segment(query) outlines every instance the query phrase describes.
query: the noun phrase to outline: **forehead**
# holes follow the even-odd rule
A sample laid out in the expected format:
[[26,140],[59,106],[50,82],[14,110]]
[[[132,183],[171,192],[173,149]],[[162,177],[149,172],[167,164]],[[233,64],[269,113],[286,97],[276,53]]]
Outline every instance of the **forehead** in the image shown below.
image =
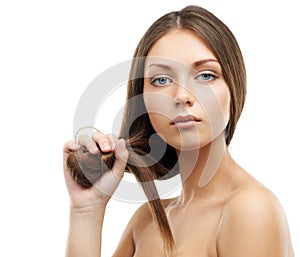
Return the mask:
[[159,39],[152,47],[149,52],[147,56],[152,57],[157,57],[171,59],[189,66],[195,62],[204,59],[216,59],[215,56],[202,39],[191,31],[187,30],[179,29],[174,29],[169,32]]

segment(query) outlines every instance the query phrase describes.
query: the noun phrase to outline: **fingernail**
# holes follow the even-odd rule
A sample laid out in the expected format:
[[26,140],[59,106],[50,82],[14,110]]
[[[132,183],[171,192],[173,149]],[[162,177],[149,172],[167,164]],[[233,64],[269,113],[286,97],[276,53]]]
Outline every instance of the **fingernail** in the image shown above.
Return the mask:
[[124,139],[120,139],[119,144],[120,148],[125,149],[125,140]]
[[73,143],[73,148],[76,148],[74,149],[79,148],[80,148],[80,145],[76,143]]
[[109,144],[107,143],[103,143],[102,145],[102,149],[105,150],[109,150],[110,148]]

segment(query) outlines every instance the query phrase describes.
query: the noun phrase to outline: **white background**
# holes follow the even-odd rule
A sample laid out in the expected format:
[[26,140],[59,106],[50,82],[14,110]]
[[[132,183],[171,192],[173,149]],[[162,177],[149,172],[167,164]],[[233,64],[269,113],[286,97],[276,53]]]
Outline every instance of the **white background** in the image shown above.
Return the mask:
[[[62,144],[73,137],[72,127],[76,106],[82,93],[89,83],[101,72],[115,64],[130,59],[139,40],[147,28],[158,18],[169,11],[178,10],[189,4],[198,4],[210,10],[228,25],[235,35],[243,52],[248,73],[248,94],[245,108],[230,149],[234,158],[255,177],[275,193],[284,207],[290,226],[295,252],[300,252],[299,165],[300,124],[298,120],[300,107],[299,92],[299,25],[300,19],[297,1],[288,0],[282,1],[166,1],[91,1],[13,1],[0,2],[0,84],[1,88],[0,101],[1,142],[0,211],[0,256],[64,256],[68,227],[68,196],[65,188],[62,170]],[[111,255],[128,220],[138,205],[112,200],[108,206],[103,235],[103,257]],[[111,113],[102,120],[100,126],[104,130],[109,128]],[[115,107],[124,100],[119,94],[113,101]]]

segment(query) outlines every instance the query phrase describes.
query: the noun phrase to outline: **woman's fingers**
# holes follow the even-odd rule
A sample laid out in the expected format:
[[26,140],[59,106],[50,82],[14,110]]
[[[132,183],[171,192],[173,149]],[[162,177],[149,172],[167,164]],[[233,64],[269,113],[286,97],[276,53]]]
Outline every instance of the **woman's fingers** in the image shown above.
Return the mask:
[[96,144],[97,142],[100,147],[101,151],[105,152],[109,152],[114,151],[116,157],[115,162],[113,168],[113,172],[117,175],[121,177],[123,176],[127,161],[128,157],[128,151],[126,148],[124,139],[120,139],[120,140],[116,137],[112,135],[107,135],[98,131],[94,133],[93,138],[92,138],[88,136],[82,136],[78,139],[80,144],[85,146],[90,152],[95,154],[98,153],[98,149]]
[[115,149],[115,159],[112,170],[103,174],[100,180],[95,183],[94,188],[95,188],[99,191],[105,194],[106,196],[111,197],[114,192],[119,184],[124,174],[125,169],[128,157],[128,151],[126,148],[124,139],[120,139],[116,144]]
[[[99,146],[102,152],[114,152],[115,156],[114,164],[110,172],[105,172],[98,181],[94,184],[93,188],[98,190],[97,195],[103,195],[103,193],[109,198],[113,194],[120,182],[124,174],[126,166],[129,153],[126,148],[124,139],[119,139],[112,135],[107,135],[97,131],[92,137],[85,135],[79,136],[78,144],[73,141],[68,141],[64,146],[64,165],[65,171],[67,171],[66,162],[68,155],[73,152],[77,150],[82,146],[86,147],[89,152],[93,154],[99,154]],[[69,190],[74,191],[79,190],[79,188],[69,172],[65,172],[65,177]]]
[[115,149],[115,161],[113,166],[112,171],[115,175],[121,178],[123,177],[126,166],[129,153],[125,145],[125,141],[124,139],[120,139],[117,143]]
[[78,142],[81,145],[85,146],[88,150],[89,152],[93,154],[97,154],[99,151],[97,144],[98,144],[102,152],[109,152],[114,150],[117,138],[116,137],[112,135],[108,135],[104,134],[99,131],[95,131],[92,137],[85,135],[80,136]]
[[80,149],[80,145],[76,143],[72,140],[70,141],[69,141],[64,144],[63,151],[63,161],[64,159],[63,164],[65,172],[66,171],[68,170],[66,162],[69,155],[71,153],[79,149]]
[[93,140],[99,144],[101,151],[105,152],[109,152],[113,150],[114,150],[114,139],[112,135],[108,135],[104,134],[99,131],[96,131],[93,135]]
[[95,141],[89,136],[85,135],[81,135],[83,136],[80,136],[78,140],[78,144],[79,144],[86,147],[89,152],[93,154],[97,154],[99,151]]
[[65,179],[65,181],[67,185],[68,190],[71,191],[80,186],[76,183],[71,175],[71,174],[66,162],[68,157],[70,153],[75,151],[79,149],[80,147],[81,146],[72,140],[70,141],[69,141],[64,144],[63,153],[63,159],[64,159],[63,163],[63,167]]
[[80,148],[80,145],[76,143],[72,140],[69,141],[64,144],[63,151],[67,153],[77,150]]

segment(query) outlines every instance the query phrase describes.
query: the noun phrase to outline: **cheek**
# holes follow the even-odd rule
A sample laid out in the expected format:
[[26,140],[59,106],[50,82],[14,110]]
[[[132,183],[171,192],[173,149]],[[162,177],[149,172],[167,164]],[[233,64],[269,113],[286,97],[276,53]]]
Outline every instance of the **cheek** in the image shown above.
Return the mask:
[[160,106],[164,106],[161,104],[163,104],[161,100],[160,102],[161,97],[157,97],[159,96],[152,93],[143,92],[145,93],[143,95],[144,99],[145,107],[152,125],[155,130],[156,130],[157,124],[159,124],[159,121],[164,117],[161,117],[164,112]]
[[216,98],[218,101],[219,106],[220,106],[223,113],[224,124],[225,122],[226,126],[228,122],[230,117],[230,92],[227,86],[223,86],[225,87],[219,88],[215,91]]
[[172,97],[171,97],[167,94],[162,93],[144,92],[144,94],[143,94],[145,106],[151,120],[156,121],[154,120],[165,119],[171,121],[172,119],[172,113],[171,115],[172,109],[172,102],[174,101]]
[[150,113],[148,113],[151,124],[156,132],[163,135],[166,133],[166,127],[168,124],[168,118],[160,114],[156,113],[148,112]]
[[170,112],[170,107],[167,106],[169,106],[167,97],[163,95],[159,95],[147,94],[149,95],[144,95],[144,101],[146,109],[147,110],[150,121],[153,127],[157,133],[163,133],[163,132],[170,123],[172,119]]
[[207,124],[209,124],[209,129],[211,132],[211,138],[213,139],[219,135],[226,127],[228,123],[230,115],[230,93],[226,84],[216,84],[209,87],[204,87],[197,90],[196,94],[198,102],[201,106],[205,113],[205,119]]

